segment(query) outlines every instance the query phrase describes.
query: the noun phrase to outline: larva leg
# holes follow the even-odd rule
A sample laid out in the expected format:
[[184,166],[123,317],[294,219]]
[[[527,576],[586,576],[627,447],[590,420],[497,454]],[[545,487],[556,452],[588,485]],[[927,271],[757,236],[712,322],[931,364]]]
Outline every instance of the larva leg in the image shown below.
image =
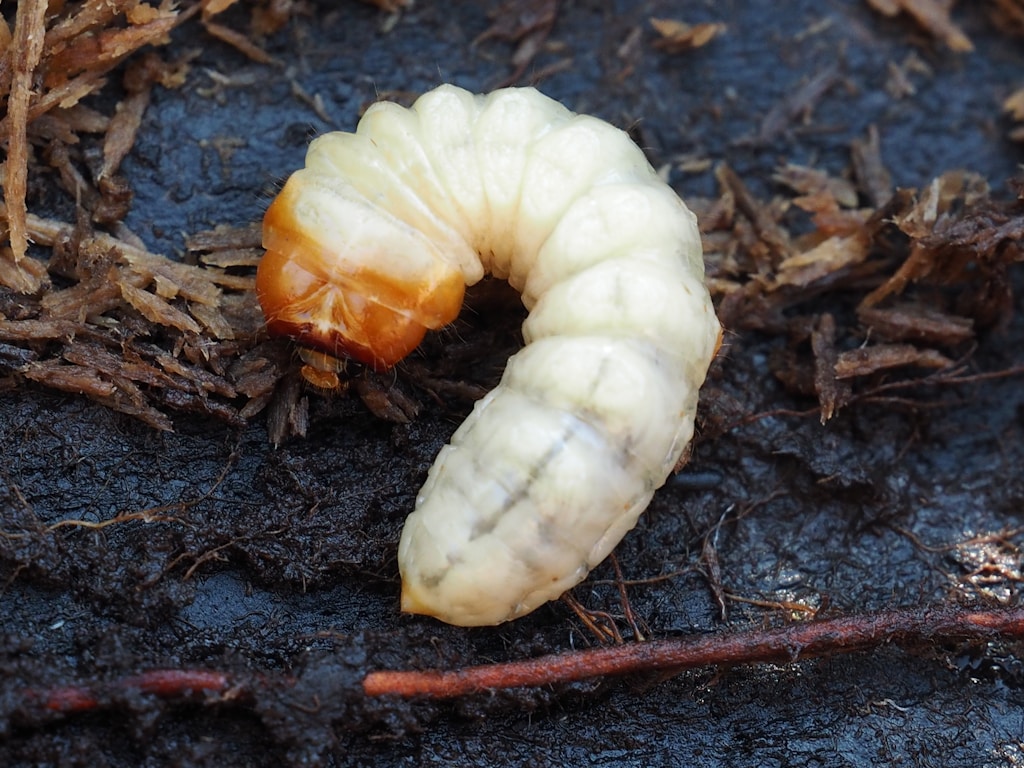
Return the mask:
[[500,385],[479,403],[437,458],[405,527],[399,547],[403,609],[463,625],[493,624],[523,615],[577,583],[620,541],[661,486],[692,437],[697,395],[721,335],[706,289],[695,217],[656,175],[628,136],[600,120],[576,115],[532,89],[507,89],[482,97],[446,85],[421,97],[410,111],[387,103],[370,108],[354,134],[330,134],[313,143],[304,169],[293,176],[265,218],[266,257],[257,280],[269,328],[329,354],[348,353],[383,367],[395,363],[428,330],[453,319],[465,285],[490,271],[520,290],[530,314],[523,328],[527,346],[510,360]]

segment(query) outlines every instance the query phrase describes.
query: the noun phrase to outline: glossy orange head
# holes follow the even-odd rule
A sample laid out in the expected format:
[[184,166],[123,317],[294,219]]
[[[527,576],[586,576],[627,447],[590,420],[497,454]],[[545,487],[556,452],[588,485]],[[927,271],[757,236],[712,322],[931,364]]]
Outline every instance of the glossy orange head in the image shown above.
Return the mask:
[[[344,187],[319,182],[319,178],[304,172],[295,173],[266,212],[263,223],[263,245],[267,249],[257,271],[256,290],[270,334],[288,336],[301,345],[337,358],[350,357],[379,369],[391,367],[417,347],[428,329],[436,329],[456,318],[464,295],[463,275],[432,253],[422,236],[386,214],[379,213],[363,199],[348,196]],[[411,261],[402,261],[405,249],[411,253]]]

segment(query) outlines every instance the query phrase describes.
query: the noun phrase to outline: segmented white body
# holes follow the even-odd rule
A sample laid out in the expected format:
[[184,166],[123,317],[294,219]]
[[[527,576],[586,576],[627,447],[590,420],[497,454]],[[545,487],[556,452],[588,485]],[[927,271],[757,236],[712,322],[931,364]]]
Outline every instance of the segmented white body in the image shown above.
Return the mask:
[[362,200],[356,229],[378,228],[394,241],[415,241],[416,254],[374,254],[399,273],[413,273],[433,258],[455,266],[469,285],[488,273],[510,281],[530,313],[522,329],[526,346],[509,360],[500,385],[480,401],[438,456],[404,528],[399,549],[403,609],[460,625],[491,625],[526,614],[580,582],[632,528],[691,440],[698,394],[720,339],[720,328],[704,283],[701,245],[695,217],[657,175],[627,134],[598,119],[575,114],[533,89],[503,89],[482,97],[446,84],[422,96],[411,109],[383,102],[368,109],[355,134],[333,133],[318,138],[310,148],[304,173],[317,177],[317,215],[329,227],[348,228],[348,208],[333,208],[334,195]]

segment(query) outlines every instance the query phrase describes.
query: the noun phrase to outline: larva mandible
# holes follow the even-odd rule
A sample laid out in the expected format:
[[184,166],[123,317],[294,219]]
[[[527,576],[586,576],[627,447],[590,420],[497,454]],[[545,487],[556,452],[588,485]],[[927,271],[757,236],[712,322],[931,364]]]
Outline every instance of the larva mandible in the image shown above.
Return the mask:
[[332,132],[312,141],[304,168],[293,174],[266,213],[257,291],[271,332],[292,337],[306,350],[307,374],[329,378],[336,359],[346,354],[381,369],[395,364],[418,345],[426,332],[455,320],[466,288],[490,272],[519,290],[529,314],[522,328],[526,346],[509,360],[500,385],[479,402],[436,459],[401,536],[402,610],[465,626],[495,624],[524,615],[580,582],[631,529],[692,438],[697,396],[720,339],[720,328],[703,281],[702,250],[695,217],[654,171],[627,134],[594,117],[578,115],[532,88],[504,89],[482,96],[445,84],[424,95],[409,109],[385,101],[369,108],[354,133]]

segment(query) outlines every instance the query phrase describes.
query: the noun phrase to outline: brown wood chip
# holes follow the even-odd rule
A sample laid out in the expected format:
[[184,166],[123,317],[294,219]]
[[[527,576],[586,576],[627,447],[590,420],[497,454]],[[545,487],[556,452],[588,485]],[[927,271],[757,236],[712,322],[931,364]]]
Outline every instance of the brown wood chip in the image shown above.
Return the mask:
[[[134,145],[137,132],[141,124],[143,116],[149,104],[153,80],[146,76],[127,97],[117,104],[115,113],[109,122],[103,145],[103,164],[97,178],[106,178],[117,172],[122,161]],[[126,77],[126,84],[139,79]],[[140,68],[147,67],[143,63]]]
[[44,340],[71,339],[81,328],[80,324],[61,320],[39,320],[35,319],[11,320],[0,318],[0,340],[20,342],[31,342]]
[[270,402],[267,418],[268,438],[276,447],[292,436],[305,436],[309,425],[309,417],[308,398],[304,396],[302,380],[295,372],[281,379]]
[[675,19],[651,17],[649,22],[659,36],[653,43],[655,48],[671,53],[680,53],[702,47],[726,31],[726,25],[720,22],[691,24]]
[[774,281],[769,286],[770,291],[785,286],[794,286],[805,287],[818,280],[839,270],[865,261],[869,252],[870,243],[866,233],[862,230],[852,235],[830,237],[811,249],[791,256],[780,263]]
[[199,334],[201,329],[195,320],[154,294],[139,289],[127,283],[122,282],[119,287],[123,298],[134,308],[147,319],[154,323],[161,325],[173,327],[184,332]]
[[810,211],[822,210],[826,207],[839,207],[852,208],[857,205],[858,197],[856,188],[848,179],[832,176],[824,171],[801,165],[790,163],[777,169],[773,175],[774,180],[787,186],[801,195],[793,201],[800,207]]
[[836,327],[834,317],[829,313],[824,313],[819,319],[816,327],[811,334],[811,343],[815,361],[814,384],[820,407],[820,420],[823,425],[832,418],[836,412],[848,402],[851,394],[849,382],[840,381],[837,375],[837,367],[839,355],[835,345],[836,337]]
[[234,339],[235,335],[233,327],[216,307],[195,303],[189,307],[190,314],[197,320],[217,339]]
[[866,347],[841,353],[835,365],[835,375],[840,380],[869,375],[881,370],[907,366],[912,366],[936,369],[951,367],[954,362],[934,349],[922,349],[909,344],[885,344]]
[[172,431],[172,425],[168,417],[147,403],[143,394],[131,381],[123,377],[107,377],[91,368],[65,363],[59,360],[47,360],[30,363],[21,369],[23,375],[48,387],[67,392],[86,396],[110,408],[137,418],[154,428],[165,431]]
[[946,314],[927,306],[906,304],[896,307],[883,309],[871,307],[860,307],[857,312],[859,320],[873,335],[888,341],[914,341],[948,347],[954,347],[974,338],[973,321],[969,318]]
[[851,145],[851,153],[853,173],[860,190],[865,196],[872,207],[878,208],[891,198],[893,191],[891,177],[884,165],[881,157],[880,138],[877,126],[871,124],[866,139],[854,139]]
[[254,222],[249,225],[238,227],[222,225],[210,230],[205,230],[191,234],[186,239],[186,249],[190,252],[215,252],[262,247],[262,223]]
[[[7,142],[7,155],[3,182],[4,198],[6,202],[10,243],[15,266],[26,256],[28,239],[26,220],[27,211],[25,203],[28,153],[27,140],[27,125],[29,118],[29,103],[33,94],[33,78],[42,55],[45,38],[45,16],[48,5],[47,0],[23,0],[18,4],[12,43],[8,50],[12,73],[7,105],[7,114],[4,124]],[[37,291],[41,283],[32,272],[19,270],[18,277],[3,282],[16,290],[31,292]]]

